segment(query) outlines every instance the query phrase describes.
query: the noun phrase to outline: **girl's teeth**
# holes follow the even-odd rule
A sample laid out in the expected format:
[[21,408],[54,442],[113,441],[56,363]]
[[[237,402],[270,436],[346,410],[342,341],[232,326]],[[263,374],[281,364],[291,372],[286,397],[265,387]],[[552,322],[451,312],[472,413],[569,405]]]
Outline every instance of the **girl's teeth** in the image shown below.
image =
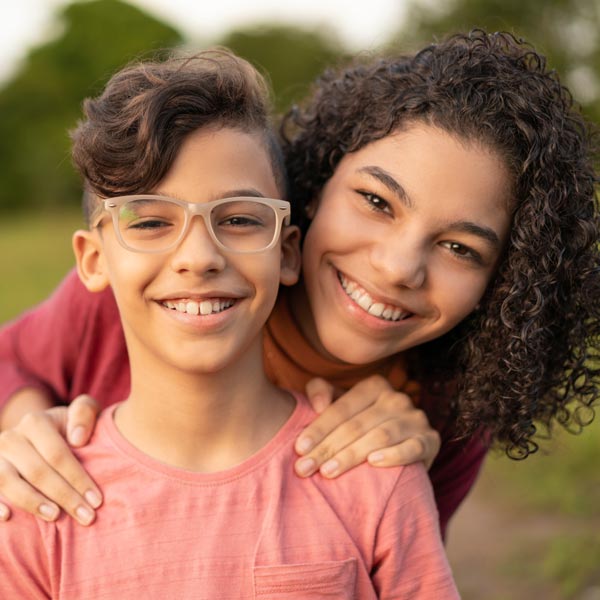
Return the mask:
[[373,316],[387,320],[398,321],[409,316],[409,313],[405,313],[400,309],[378,302],[374,302],[371,296],[354,282],[347,280],[340,272],[339,279],[344,290],[349,297],[364,310]]
[[383,313],[385,308],[384,304],[380,303],[373,303],[368,310],[368,313],[375,316],[380,317]]
[[212,312],[212,302],[208,301],[202,301],[199,306],[200,308],[200,314],[205,315],[211,314]]
[[368,311],[371,306],[373,303],[372,298],[366,293],[364,293],[360,298],[357,303],[358,305],[366,311]]

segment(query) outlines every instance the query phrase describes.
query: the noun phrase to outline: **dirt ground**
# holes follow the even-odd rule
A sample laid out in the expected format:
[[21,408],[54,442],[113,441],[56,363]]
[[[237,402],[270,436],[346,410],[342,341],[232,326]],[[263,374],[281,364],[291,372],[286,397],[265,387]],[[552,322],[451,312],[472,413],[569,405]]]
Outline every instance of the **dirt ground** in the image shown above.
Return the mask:
[[493,490],[494,482],[485,471],[475,488],[454,517],[448,532],[447,550],[457,584],[463,600],[578,600],[600,600],[600,582],[574,595],[566,595],[557,583],[543,576],[542,558],[551,541],[561,535],[571,535],[580,531],[582,535],[590,532],[591,527],[600,529],[600,518],[594,523],[586,523],[576,519],[539,514],[520,513],[517,507],[501,506],[494,498]]

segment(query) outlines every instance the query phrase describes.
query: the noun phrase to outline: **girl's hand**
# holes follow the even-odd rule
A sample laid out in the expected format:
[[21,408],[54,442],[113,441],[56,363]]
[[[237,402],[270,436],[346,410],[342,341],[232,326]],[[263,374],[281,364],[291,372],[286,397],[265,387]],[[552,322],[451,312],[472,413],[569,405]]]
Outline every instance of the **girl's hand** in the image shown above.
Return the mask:
[[398,466],[423,461],[428,469],[438,453],[441,441],[438,432],[432,429],[424,412],[414,407],[410,398],[406,394],[395,391],[384,377],[376,375],[363,380],[332,403],[336,395],[334,388],[323,379],[313,379],[307,384],[306,391],[309,400],[319,415],[301,434],[295,444],[296,452],[302,456],[295,464],[297,475],[308,476],[319,470],[325,477],[334,478],[366,460],[373,466]]
[[[102,504],[102,497],[98,488],[74,456],[69,446],[81,446],[86,444],[93,430],[100,409],[95,400],[88,396],[79,396],[68,407],[56,407],[40,412],[31,412],[25,415],[15,427],[0,433],[0,494],[15,508],[19,508],[36,515],[47,521],[53,521],[59,516],[61,508],[83,525],[89,525],[95,519],[95,510]],[[0,502],[0,519],[7,520],[10,516],[10,508]]]

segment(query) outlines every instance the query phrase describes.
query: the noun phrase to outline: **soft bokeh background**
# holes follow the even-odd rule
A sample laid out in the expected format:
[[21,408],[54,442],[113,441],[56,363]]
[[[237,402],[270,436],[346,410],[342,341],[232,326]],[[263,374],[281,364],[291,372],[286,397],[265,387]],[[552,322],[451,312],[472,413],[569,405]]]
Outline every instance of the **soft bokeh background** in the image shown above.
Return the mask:
[[[82,98],[98,93],[112,72],[130,60],[175,45],[198,49],[217,44],[227,45],[256,64],[272,79],[278,112],[304,96],[312,79],[327,65],[342,61],[355,52],[410,50],[448,32],[480,27],[490,30],[508,30],[529,40],[548,56],[549,64],[558,70],[590,117],[600,123],[600,3],[596,0],[374,0],[359,3],[313,0],[296,3],[221,0],[217,3],[188,0],[98,0],[70,3],[60,0],[22,0],[0,9],[0,298],[0,323],[8,320],[47,296],[71,266],[70,233],[82,224],[79,213],[80,185],[70,164],[67,131],[77,122]],[[518,464],[499,455],[492,455],[478,484],[450,527],[448,550],[464,599],[600,599],[600,429],[598,420],[578,436],[561,431],[537,454]]]

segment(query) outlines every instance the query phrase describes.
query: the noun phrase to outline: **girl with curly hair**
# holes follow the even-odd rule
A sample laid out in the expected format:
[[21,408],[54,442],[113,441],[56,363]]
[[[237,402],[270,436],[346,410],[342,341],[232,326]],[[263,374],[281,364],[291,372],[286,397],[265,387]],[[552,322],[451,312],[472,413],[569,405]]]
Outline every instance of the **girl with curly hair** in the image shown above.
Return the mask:
[[[427,461],[443,528],[474,482],[488,446],[495,444],[517,459],[536,451],[535,434],[558,425],[580,427],[591,420],[599,382],[600,215],[596,195],[596,156],[590,128],[542,56],[510,35],[475,31],[428,46],[414,55],[383,58],[324,73],[305,104],[284,116],[282,132],[293,209],[303,229],[303,280],[288,293],[282,292],[266,329],[264,356],[268,374],[280,386],[306,389],[314,404],[325,410],[298,440],[297,474],[334,477],[362,460],[381,466]],[[68,429],[74,446],[86,442],[98,408],[86,397],[69,406],[20,418],[23,414],[88,392],[101,404],[127,394],[127,357],[113,299],[109,294],[88,296],[72,273],[46,303],[3,329],[0,335],[0,379],[3,383],[2,429],[20,423],[0,436],[1,493],[15,505],[54,520],[61,506],[76,519],[82,506],[89,512],[101,504],[100,491],[79,467],[59,434]],[[333,388],[347,392],[326,409]],[[136,191],[135,173],[128,194]]]

